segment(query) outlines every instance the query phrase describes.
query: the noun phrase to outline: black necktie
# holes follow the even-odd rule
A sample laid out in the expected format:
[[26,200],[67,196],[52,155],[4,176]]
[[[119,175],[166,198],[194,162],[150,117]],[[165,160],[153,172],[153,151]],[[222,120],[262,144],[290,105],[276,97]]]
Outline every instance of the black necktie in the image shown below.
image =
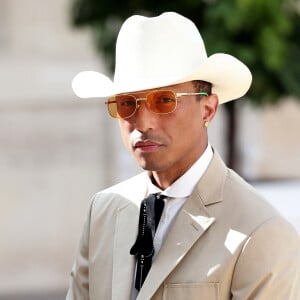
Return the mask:
[[139,223],[137,239],[136,240],[130,251],[130,255],[135,255],[137,262],[135,282],[135,288],[139,291],[142,286],[147,275],[151,267],[152,262],[152,258],[154,254],[154,248],[153,241],[154,235],[160,219],[164,207],[164,203],[163,199],[167,196],[160,195],[160,192],[155,194],[151,194],[146,198],[142,201],[140,209]]

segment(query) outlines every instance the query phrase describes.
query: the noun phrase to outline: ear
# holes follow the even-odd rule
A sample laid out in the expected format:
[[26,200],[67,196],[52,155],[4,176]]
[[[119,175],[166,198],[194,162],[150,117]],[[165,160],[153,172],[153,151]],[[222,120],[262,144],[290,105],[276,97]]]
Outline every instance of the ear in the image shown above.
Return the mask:
[[[203,107],[203,124],[208,124],[214,117],[217,111],[219,104],[218,96],[216,94],[212,94],[210,95],[202,98],[200,102],[202,101]],[[206,127],[208,126],[206,125],[205,125]]]

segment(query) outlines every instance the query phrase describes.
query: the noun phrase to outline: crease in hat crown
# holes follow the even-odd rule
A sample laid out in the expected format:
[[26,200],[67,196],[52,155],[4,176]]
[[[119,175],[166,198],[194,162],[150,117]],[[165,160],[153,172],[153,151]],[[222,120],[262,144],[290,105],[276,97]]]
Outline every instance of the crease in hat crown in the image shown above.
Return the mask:
[[194,23],[185,17],[173,12],[167,12],[155,17],[147,17],[136,15],[129,18],[123,23],[118,36],[116,46],[116,59],[115,72],[113,81],[103,74],[96,72],[82,72],[75,76],[72,85],[75,94],[82,98],[98,98],[110,96],[115,94],[147,90],[180,83],[192,80],[202,80],[212,83],[212,92],[217,94],[221,103],[239,98],[247,92],[251,84],[252,76],[247,66],[231,55],[222,53],[217,53],[208,57],[203,40]]

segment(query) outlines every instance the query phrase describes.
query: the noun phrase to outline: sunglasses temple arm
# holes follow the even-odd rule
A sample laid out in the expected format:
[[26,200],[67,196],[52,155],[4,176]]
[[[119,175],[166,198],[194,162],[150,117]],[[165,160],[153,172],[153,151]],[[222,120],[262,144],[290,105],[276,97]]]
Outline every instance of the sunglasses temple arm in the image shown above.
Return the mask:
[[177,98],[178,97],[185,96],[192,96],[197,95],[208,96],[208,93],[206,92],[199,92],[195,93],[176,93]]

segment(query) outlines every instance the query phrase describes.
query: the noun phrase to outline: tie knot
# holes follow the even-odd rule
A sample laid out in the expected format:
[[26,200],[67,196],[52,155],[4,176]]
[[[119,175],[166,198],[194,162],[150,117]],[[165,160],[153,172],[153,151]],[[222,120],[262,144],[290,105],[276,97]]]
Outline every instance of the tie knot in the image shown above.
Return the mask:
[[147,201],[151,200],[149,201],[161,200],[165,199],[167,196],[163,195],[159,192],[155,193],[153,193],[148,195],[143,201],[145,201],[145,200]]
[[156,194],[152,194],[154,195],[156,200],[161,201],[159,200],[163,200],[168,196],[163,195],[160,193],[154,193]]
[[164,205],[164,200],[166,197],[165,195],[161,195],[161,193],[154,193],[156,194],[151,194],[146,198],[143,200],[145,207],[145,213],[147,216],[147,221],[148,225],[152,230],[153,236],[155,232],[159,223],[163,211]]

